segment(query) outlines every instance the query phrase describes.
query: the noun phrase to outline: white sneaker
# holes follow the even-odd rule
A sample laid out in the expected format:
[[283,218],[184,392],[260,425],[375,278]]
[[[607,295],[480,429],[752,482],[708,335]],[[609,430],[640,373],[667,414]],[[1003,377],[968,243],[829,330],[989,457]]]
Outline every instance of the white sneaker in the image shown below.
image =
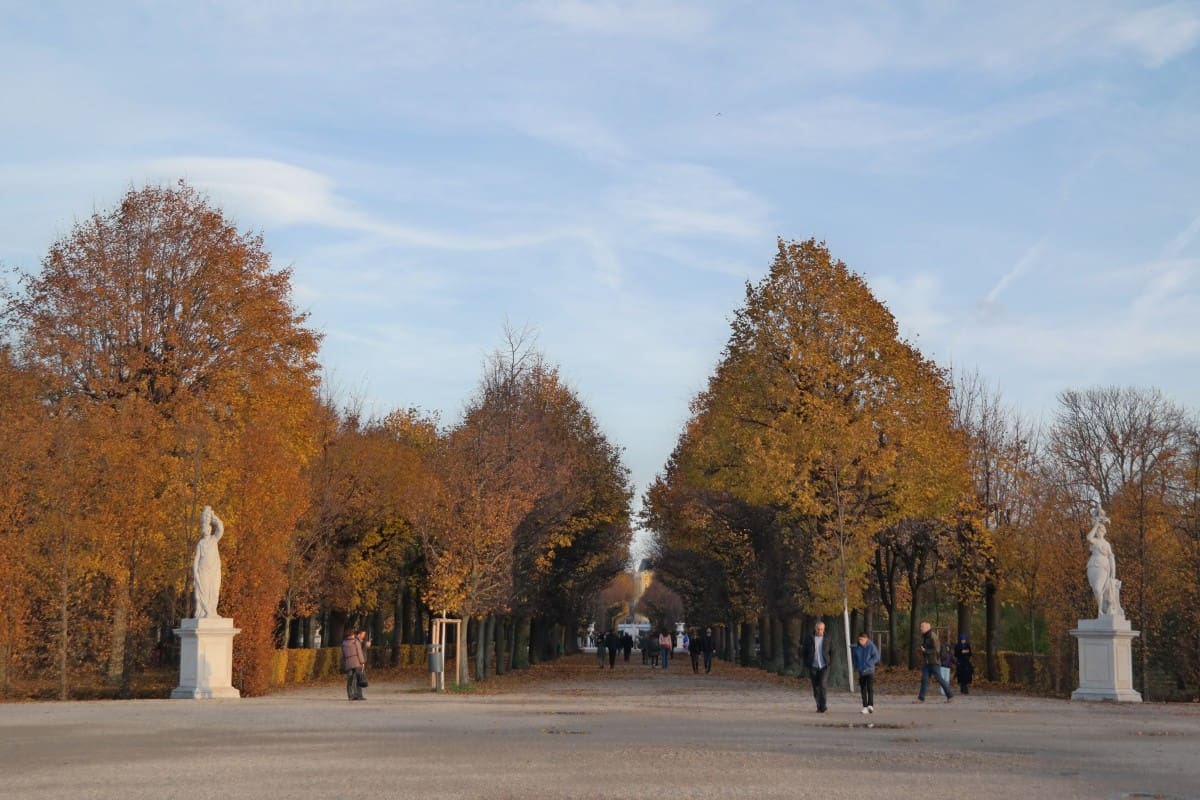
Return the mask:
[[868,706],[867,709],[868,713],[874,713],[874,711],[873,704],[872,706]]
[[861,711],[861,713],[865,715],[866,714],[870,713],[868,709],[868,707],[863,707]]

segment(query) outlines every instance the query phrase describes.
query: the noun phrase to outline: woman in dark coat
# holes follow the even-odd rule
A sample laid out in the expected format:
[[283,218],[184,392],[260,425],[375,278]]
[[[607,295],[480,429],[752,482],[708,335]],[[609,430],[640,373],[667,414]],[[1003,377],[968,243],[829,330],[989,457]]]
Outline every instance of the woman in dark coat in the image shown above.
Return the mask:
[[955,646],[956,675],[962,694],[969,694],[969,686],[973,678],[973,665],[971,659],[972,651],[966,634],[960,634],[958,642]]

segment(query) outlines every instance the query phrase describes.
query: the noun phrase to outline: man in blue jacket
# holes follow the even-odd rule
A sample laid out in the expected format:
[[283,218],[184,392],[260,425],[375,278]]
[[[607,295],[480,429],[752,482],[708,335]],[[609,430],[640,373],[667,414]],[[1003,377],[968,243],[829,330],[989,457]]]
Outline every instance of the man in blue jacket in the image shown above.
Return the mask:
[[876,645],[870,639],[865,631],[859,634],[857,644],[853,646],[852,653],[853,665],[859,679],[862,702],[862,714],[873,713],[873,680],[876,667],[880,661],[880,653]]

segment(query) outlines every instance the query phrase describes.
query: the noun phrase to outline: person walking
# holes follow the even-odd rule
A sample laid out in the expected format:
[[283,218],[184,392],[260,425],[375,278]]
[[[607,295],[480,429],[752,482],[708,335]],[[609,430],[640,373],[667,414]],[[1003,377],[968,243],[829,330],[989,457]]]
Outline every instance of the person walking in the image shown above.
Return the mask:
[[958,642],[955,646],[956,676],[962,694],[968,694],[974,671],[972,660],[972,650],[966,634],[960,634]]
[[598,664],[600,669],[604,669],[604,664],[606,652],[606,644],[607,634],[601,634],[596,637],[596,651]]
[[952,702],[953,694],[948,683],[941,673],[940,654],[940,647],[937,637],[928,621],[922,621],[919,628],[922,637],[921,644],[921,651],[923,658],[920,687],[917,701],[924,703],[930,675],[936,679],[946,697],[946,702]]
[[875,643],[870,640],[868,634],[864,631],[859,634],[857,644],[852,647],[852,660],[855,671],[858,675],[862,702],[862,714],[869,714],[874,712],[873,701],[873,680],[876,667],[880,661],[880,653]]
[[623,653],[623,662],[629,663],[633,645],[633,637],[627,630],[622,633],[621,642]]
[[827,683],[829,667],[832,655],[831,639],[825,635],[826,625],[822,622],[818,622],[815,627],[814,632],[804,639],[802,662],[809,671],[818,713],[825,713],[827,709]]
[[618,634],[615,630],[610,630],[605,637],[608,654],[609,665],[610,669],[614,669],[617,656],[620,645],[620,638]]
[[663,670],[668,669],[671,653],[673,648],[672,641],[672,637],[665,630],[661,630],[659,637],[660,652]]
[[650,632],[647,636],[647,651],[649,655],[650,663],[652,669],[657,669],[658,667],[661,648],[659,636]]
[[366,663],[369,657],[367,655],[372,644],[365,627],[357,630],[356,636],[361,648],[363,664],[362,669],[363,683],[367,683]]
[[687,636],[688,646],[688,650],[690,657],[692,669],[694,674],[698,674],[701,651],[700,636]]
[[347,691],[348,699],[352,701],[360,701],[365,699],[363,695],[360,678],[363,674],[365,663],[361,644],[357,637],[354,628],[349,628],[346,632],[341,646],[342,656],[342,666],[347,675]]
[[716,643],[711,626],[707,627],[704,635],[701,637],[700,646],[701,653],[703,657],[704,669],[706,674],[711,672]]

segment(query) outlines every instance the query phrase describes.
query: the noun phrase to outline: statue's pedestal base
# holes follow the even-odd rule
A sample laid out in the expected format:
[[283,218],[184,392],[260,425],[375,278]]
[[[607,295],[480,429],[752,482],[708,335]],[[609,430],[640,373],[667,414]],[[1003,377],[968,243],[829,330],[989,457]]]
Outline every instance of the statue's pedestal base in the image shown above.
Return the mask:
[[1079,688],[1071,694],[1071,700],[1131,702],[1142,702],[1142,695],[1132,687],[1132,658],[1131,641],[1141,633],[1133,630],[1127,618],[1121,615],[1088,620],[1079,620],[1077,628],[1069,633],[1079,641]]
[[174,632],[181,641],[180,685],[171,692],[171,699],[239,698],[241,693],[231,684],[232,668],[232,649],[233,637],[241,631],[233,627],[233,619],[220,617],[184,619]]

